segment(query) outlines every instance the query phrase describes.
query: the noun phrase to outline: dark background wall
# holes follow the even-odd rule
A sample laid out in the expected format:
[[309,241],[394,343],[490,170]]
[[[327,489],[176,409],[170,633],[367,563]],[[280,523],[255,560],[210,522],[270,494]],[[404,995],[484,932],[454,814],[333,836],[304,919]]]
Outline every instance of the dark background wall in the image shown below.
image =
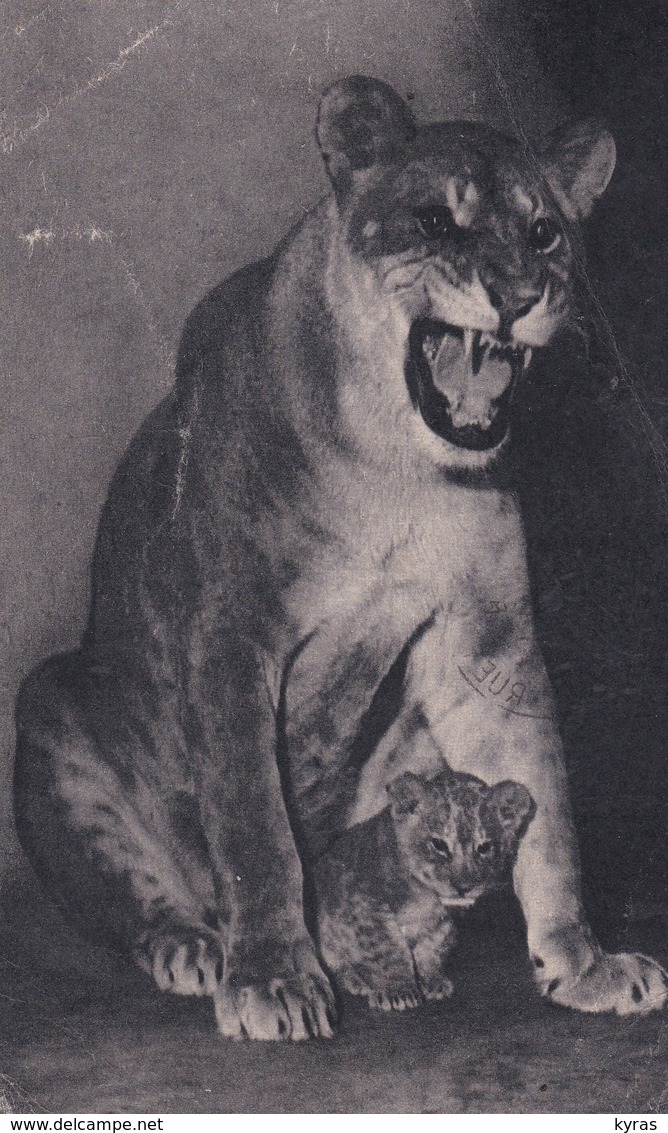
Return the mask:
[[665,941],[668,912],[668,768],[666,736],[668,732],[668,390],[667,386],[668,228],[665,189],[668,166],[668,10],[662,0],[562,0],[537,6],[532,36],[537,58],[574,115],[594,114],[610,124],[618,145],[617,171],[588,232],[588,271],[583,283],[584,335],[574,337],[569,349],[546,359],[524,404],[525,511],[540,628],[562,720],[589,907],[600,927],[658,915],[657,936]]
[[[650,711],[629,693],[641,678],[656,702],[664,535],[660,433],[667,404],[657,374],[665,372],[660,331],[666,298],[659,250],[665,235],[659,179],[666,166],[658,122],[664,33],[659,4],[469,0],[176,0],[169,3],[80,0],[52,4],[4,4],[0,40],[4,94],[0,125],[2,278],[0,282],[3,463],[0,814],[0,860],[16,860],[8,803],[13,739],[11,707],[19,679],[42,655],[76,643],[85,616],[89,560],[98,512],[115,462],[144,413],[168,390],[180,328],[190,308],[208,287],[246,261],[265,253],[326,185],[312,136],[319,91],[336,76],[361,71],[386,79],[411,100],[418,117],[476,116],[535,135],[567,110],[594,111],[611,121],[620,142],[620,170],[591,235],[591,278],[603,300],[608,325],[599,317],[588,368],[575,347],[568,373],[546,366],[529,391],[525,410],[527,509],[533,563],[546,643],[572,745],[573,777],[586,817],[603,798],[603,820],[593,819],[592,862],[611,811],[624,824],[619,799],[634,793],[655,822],[665,777]],[[640,785],[625,754],[607,764],[606,730],[622,704],[638,768],[638,737],[651,749]],[[622,651],[625,667],[608,674],[615,648]],[[590,596],[605,608],[592,623]]]

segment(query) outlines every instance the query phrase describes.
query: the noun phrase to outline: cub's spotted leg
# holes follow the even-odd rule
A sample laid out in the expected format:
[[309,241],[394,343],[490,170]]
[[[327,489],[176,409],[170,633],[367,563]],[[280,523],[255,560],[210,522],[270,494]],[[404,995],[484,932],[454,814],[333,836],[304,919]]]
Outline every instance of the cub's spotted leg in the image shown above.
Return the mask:
[[472,773],[490,784],[508,778],[524,784],[537,804],[537,813],[520,845],[514,873],[514,885],[526,919],[529,950],[539,991],[554,1002],[583,1011],[641,1014],[664,1007],[668,1001],[668,975],[655,960],[636,954],[608,955],[601,950],[588,927],[581,900],[579,857],[569,801],[566,775],[550,689],[529,618],[521,613],[505,614],[495,623],[485,616],[439,619],[415,646],[407,675],[407,704],[420,703],[433,736],[454,770]]
[[426,1000],[442,1000],[452,995],[454,988],[452,983],[443,971],[443,965],[456,941],[456,929],[451,919],[446,917],[433,927],[431,931],[413,944],[411,949],[421,991]]
[[372,908],[361,894],[349,894],[345,909],[323,914],[319,921],[319,940],[322,956],[338,982],[349,993],[366,998],[371,1007],[387,1011],[394,1010],[400,1011],[417,1006],[420,998],[412,957],[404,936],[394,921],[389,908]]

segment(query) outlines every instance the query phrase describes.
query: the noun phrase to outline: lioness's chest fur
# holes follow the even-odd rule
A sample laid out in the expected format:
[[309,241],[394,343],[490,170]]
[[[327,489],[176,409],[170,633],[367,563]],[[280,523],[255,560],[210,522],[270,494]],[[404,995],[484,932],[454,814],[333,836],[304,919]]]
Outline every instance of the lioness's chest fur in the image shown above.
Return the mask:
[[300,636],[307,636],[326,620],[344,616],[364,604],[371,607],[387,600],[387,591],[394,591],[397,601],[414,607],[416,624],[437,607],[461,614],[481,612],[502,594],[520,598],[527,588],[522,562],[523,535],[515,498],[502,490],[457,487],[431,477],[408,492],[384,473],[354,467],[334,469],[330,478],[331,491],[323,502],[322,529],[328,532],[322,546],[310,549],[302,574],[286,594],[286,604],[299,629]]

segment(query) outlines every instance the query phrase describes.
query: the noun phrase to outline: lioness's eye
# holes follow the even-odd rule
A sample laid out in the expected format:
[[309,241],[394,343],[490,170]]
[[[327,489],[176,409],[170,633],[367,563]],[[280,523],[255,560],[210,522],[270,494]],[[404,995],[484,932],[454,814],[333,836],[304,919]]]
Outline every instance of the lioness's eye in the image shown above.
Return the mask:
[[475,852],[478,857],[487,857],[491,855],[493,850],[493,845],[491,841],[483,841],[476,846]]
[[531,225],[529,231],[529,243],[534,249],[543,253],[548,253],[556,249],[562,239],[554,224],[546,217],[538,217]]
[[433,837],[431,840],[432,847],[438,854],[444,857],[448,860],[452,857],[451,853],[447,843],[443,840],[437,837]]
[[434,240],[441,239],[453,232],[456,227],[455,222],[449,207],[440,205],[432,205],[416,210],[414,216],[418,227],[422,235],[428,240]]

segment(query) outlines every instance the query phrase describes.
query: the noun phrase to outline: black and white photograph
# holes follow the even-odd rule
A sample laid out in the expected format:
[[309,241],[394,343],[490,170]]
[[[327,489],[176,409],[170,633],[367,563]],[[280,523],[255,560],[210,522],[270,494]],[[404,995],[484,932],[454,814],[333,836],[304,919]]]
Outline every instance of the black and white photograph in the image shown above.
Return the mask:
[[0,4],[1,462],[0,1115],[50,1115],[49,1131],[68,1114],[143,1115],[130,1129],[170,1129],[169,1115],[609,1115],[609,1129],[659,1130],[668,1108],[668,211],[668,8],[657,0],[8,0]]

